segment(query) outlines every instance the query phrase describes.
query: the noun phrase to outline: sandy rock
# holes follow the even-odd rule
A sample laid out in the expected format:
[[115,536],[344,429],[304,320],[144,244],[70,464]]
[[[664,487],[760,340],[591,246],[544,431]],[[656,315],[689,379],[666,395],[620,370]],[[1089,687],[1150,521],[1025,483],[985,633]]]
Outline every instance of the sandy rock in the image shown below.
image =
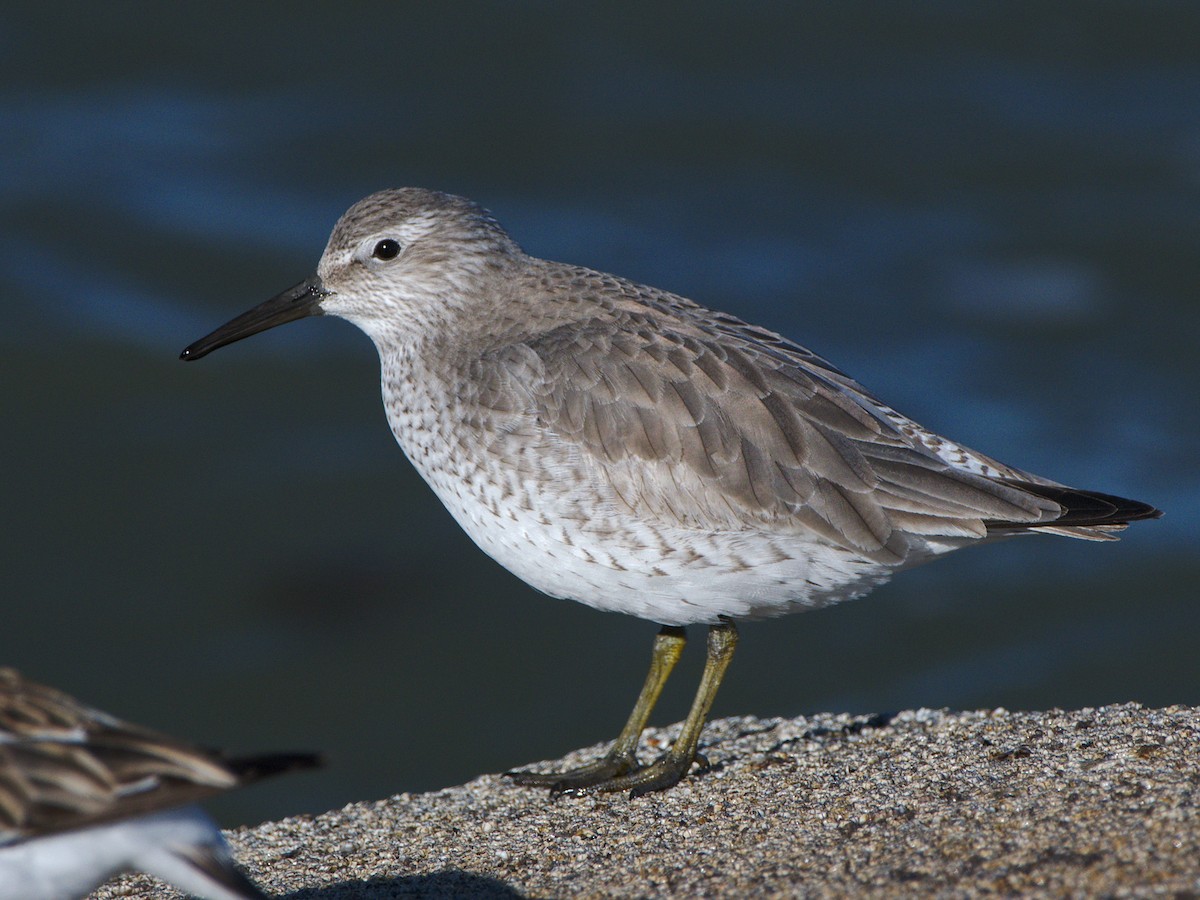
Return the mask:
[[[583,897],[1062,896],[1200,895],[1200,709],[1148,709],[1132,704],[1067,712],[952,712],[920,710],[885,716],[822,715],[792,719],[725,718],[708,726],[703,749],[711,766],[667,792],[634,799],[619,794],[549,797],[545,791],[517,788],[492,774],[443,791],[354,804],[319,816],[291,818],[229,833],[239,859],[264,890],[299,900],[410,897]],[[101,898],[178,897],[143,875],[115,881],[95,895]],[[648,731],[642,752],[646,759],[665,747],[675,729]],[[598,754],[599,746],[568,756],[568,765]]]

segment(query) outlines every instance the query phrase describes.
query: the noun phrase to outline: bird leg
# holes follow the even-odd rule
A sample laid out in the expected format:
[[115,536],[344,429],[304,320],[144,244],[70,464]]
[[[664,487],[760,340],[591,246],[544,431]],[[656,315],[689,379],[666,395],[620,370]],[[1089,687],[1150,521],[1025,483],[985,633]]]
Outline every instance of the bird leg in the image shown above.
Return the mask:
[[679,735],[669,750],[654,763],[595,786],[594,790],[615,791],[628,789],[633,797],[669,788],[677,783],[687,772],[696,758],[699,739],[716,695],[735,650],[738,640],[738,631],[731,620],[709,626],[706,662],[701,681],[691,708]]
[[666,682],[679,659],[686,643],[685,629],[677,626],[663,626],[654,640],[650,667],[636,703],[625,725],[605,756],[587,765],[561,773],[505,772],[518,785],[550,787],[552,793],[596,787],[614,778],[639,769],[636,750],[641,734]]
[[651,710],[683,648],[684,638],[683,628],[663,627],[656,639],[650,672],[630,719],[606,756],[588,766],[558,774],[508,773],[518,784],[550,787],[553,793],[568,791],[610,791],[629,790],[634,797],[671,787],[683,777],[696,759],[699,738],[716,695],[737,645],[738,631],[731,620],[709,626],[706,663],[697,693],[679,736],[667,753],[650,765],[639,766],[634,752]]

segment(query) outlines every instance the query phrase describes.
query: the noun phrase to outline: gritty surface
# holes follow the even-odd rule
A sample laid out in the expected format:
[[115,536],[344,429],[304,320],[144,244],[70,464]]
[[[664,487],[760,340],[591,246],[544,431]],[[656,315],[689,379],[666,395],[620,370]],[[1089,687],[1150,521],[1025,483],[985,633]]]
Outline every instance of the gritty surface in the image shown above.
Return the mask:
[[[235,854],[265,891],[302,900],[407,897],[527,897],[1050,896],[1200,896],[1200,708],[1149,709],[1130,705],[1045,713],[916,711],[877,717],[819,715],[791,720],[742,718],[716,721],[706,729],[702,749],[712,767],[666,792],[631,800],[626,795],[549,796],[542,790],[516,788],[497,776],[484,776],[457,788],[352,805],[319,816],[288,819],[230,833]],[[142,875],[111,882],[96,897],[178,897]],[[642,758],[660,751],[675,729],[647,732]],[[571,766],[601,750],[591,747],[564,760]]]

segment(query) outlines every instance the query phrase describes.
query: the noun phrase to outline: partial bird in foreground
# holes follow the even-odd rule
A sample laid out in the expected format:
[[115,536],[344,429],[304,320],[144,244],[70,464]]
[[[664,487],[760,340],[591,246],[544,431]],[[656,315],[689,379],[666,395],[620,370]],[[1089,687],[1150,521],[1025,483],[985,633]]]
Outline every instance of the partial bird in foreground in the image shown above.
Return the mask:
[[[900,570],[966,545],[1026,531],[1106,541],[1132,521],[1161,515],[1145,503],[1073,488],[1018,470],[931,432],[891,408],[821,357],[779,335],[671,293],[596,271],[526,255],[490,213],[468,199],[409,187],[375,193],[352,206],[336,224],[314,276],[234,319],[182,351],[185,361],[284,322],[327,313],[350,320],[372,338],[381,359],[383,398],[390,427],[405,453],[462,527],[483,550],[529,584],[550,595],[659,622],[648,677],[626,725],[605,757],[588,766],[562,773],[509,773],[517,782],[566,790],[659,790],[675,784],[695,762],[701,730],[737,642],[736,621],[810,609],[862,595]],[[685,643],[682,625],[708,624],[708,657],[699,690],[676,742],[662,758],[643,767],[635,755],[641,731]]]
[[237,868],[220,829],[194,802],[268,776],[320,764],[313,754],[280,754],[230,759],[129,723],[87,706],[54,689],[27,680],[12,669],[0,668],[0,900],[61,900],[83,897],[107,880],[123,872],[140,871],[152,874],[195,896],[215,900],[263,900],[266,896]]

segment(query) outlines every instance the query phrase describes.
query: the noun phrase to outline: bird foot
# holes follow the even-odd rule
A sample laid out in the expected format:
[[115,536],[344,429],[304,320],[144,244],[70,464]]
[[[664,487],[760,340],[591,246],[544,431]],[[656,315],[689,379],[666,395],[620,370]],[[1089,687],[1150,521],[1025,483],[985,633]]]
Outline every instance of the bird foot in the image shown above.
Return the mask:
[[508,772],[504,775],[522,786],[548,787],[552,796],[601,792],[629,791],[632,798],[667,789],[678,783],[696,761],[707,767],[707,760],[697,754],[682,758],[669,751],[654,762],[642,767],[632,755],[609,755],[585,766],[559,773]]
[[602,790],[602,784],[640,769],[636,755],[623,753],[610,753],[589,764],[563,772],[542,773],[522,771],[512,771],[504,773],[504,777],[511,779],[516,785],[549,788],[553,796],[571,792],[582,792],[588,790]]

